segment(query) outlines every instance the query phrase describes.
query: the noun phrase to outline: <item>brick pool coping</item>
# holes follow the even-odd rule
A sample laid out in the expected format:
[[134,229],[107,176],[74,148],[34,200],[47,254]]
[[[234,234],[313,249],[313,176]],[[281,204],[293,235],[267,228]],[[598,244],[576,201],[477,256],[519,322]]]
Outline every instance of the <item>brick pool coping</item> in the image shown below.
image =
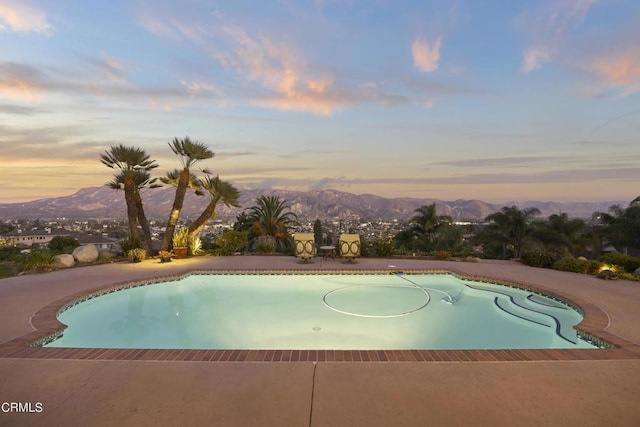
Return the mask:
[[58,313],[80,302],[105,294],[129,288],[178,279],[195,274],[225,275],[230,274],[346,274],[350,275],[389,274],[394,270],[282,270],[237,269],[233,270],[196,270],[182,274],[156,277],[143,280],[127,281],[76,293],[57,299],[37,311],[30,320],[34,331],[0,345],[0,358],[106,360],[204,361],[219,362],[440,362],[582,360],[625,360],[640,359],[640,346],[606,331],[609,325],[608,315],[595,305],[574,296],[570,296],[535,285],[461,273],[451,269],[441,270],[401,269],[406,274],[451,274],[463,279],[516,287],[561,300],[575,307],[583,313],[583,321],[575,327],[581,337],[611,348],[581,349],[511,349],[489,350],[263,350],[242,350],[234,349],[212,350],[172,349],[67,348],[43,347],[41,345],[60,335],[66,326],[57,320]]

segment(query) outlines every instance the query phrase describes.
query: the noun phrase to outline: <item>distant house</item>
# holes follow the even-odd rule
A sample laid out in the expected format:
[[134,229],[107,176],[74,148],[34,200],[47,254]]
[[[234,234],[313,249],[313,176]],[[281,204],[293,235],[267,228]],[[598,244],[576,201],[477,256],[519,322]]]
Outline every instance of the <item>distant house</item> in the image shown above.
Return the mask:
[[35,244],[42,246],[47,245],[55,236],[71,237],[76,238],[81,246],[91,244],[95,245],[99,252],[119,251],[118,239],[109,238],[104,235],[91,235],[63,229],[52,229],[48,228],[44,230],[32,230],[28,231],[20,230],[15,230],[6,234],[0,235],[0,246],[24,246],[29,247]]
[[7,246],[32,246],[33,244],[44,245],[48,244],[55,236],[63,236],[67,237],[72,236],[76,233],[71,231],[62,229],[52,229],[48,228],[44,230],[32,230],[28,231],[24,230],[15,230],[0,236],[0,245]]
[[92,244],[95,245],[99,252],[118,252],[120,249],[117,239],[110,238],[105,235],[92,235],[84,233],[82,234],[78,234],[71,236],[76,238],[81,246]]

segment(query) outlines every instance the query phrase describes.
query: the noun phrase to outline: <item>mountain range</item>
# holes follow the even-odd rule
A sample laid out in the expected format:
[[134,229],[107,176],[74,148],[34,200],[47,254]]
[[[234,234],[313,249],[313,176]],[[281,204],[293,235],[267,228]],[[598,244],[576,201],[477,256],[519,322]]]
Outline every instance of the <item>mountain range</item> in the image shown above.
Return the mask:
[[[478,221],[506,206],[516,206],[522,209],[534,207],[539,209],[543,217],[563,212],[572,217],[590,218],[594,211],[607,211],[611,205],[618,204],[624,207],[628,203],[617,201],[589,202],[511,202],[499,204],[489,203],[478,200],[464,200],[446,201],[430,198],[386,198],[369,194],[360,195],[328,189],[308,191],[264,190],[242,190],[240,198],[241,208],[229,208],[220,203],[216,211],[218,219],[233,219],[245,208],[252,206],[260,195],[277,195],[288,204],[300,219],[409,219],[414,215],[414,211],[421,206],[435,203],[439,215],[448,215],[457,221]],[[122,218],[126,216],[126,211],[123,192],[104,187],[84,188],[69,196],[42,199],[21,203],[0,203],[0,219],[36,219],[73,218],[77,219]],[[144,190],[142,196],[147,217],[151,219],[166,220],[172,205],[175,192],[173,187]],[[181,218],[186,219],[197,217],[207,204],[209,200],[207,196],[199,197],[192,193],[188,193],[185,202]]]

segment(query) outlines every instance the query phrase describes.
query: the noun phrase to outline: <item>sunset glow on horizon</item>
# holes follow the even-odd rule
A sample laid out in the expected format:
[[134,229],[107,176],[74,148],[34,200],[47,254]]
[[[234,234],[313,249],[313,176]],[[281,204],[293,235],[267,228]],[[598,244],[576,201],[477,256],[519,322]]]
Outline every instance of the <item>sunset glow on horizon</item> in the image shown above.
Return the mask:
[[202,164],[239,189],[336,190],[389,197],[485,200],[489,202],[537,200],[554,201],[632,200],[640,194],[640,2],[635,0],[418,1],[310,0],[249,1],[161,0],[79,2],[68,0],[0,0],[0,204],[69,195],[84,187],[100,186],[111,180],[113,171],[100,164],[99,154],[120,143],[145,149],[160,165],[157,175],[181,166],[167,145],[173,139],[187,136],[206,143],[216,156]]

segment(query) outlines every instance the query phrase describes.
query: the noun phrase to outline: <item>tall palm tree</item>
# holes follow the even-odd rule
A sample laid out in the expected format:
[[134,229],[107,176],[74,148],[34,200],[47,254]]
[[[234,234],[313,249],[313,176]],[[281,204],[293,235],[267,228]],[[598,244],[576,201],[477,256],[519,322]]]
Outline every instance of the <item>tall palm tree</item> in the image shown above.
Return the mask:
[[278,196],[260,196],[256,201],[256,205],[248,209],[248,220],[246,224],[251,227],[251,233],[254,237],[265,236],[272,236],[275,240],[279,247],[283,247],[289,244],[290,238],[289,229],[298,223],[297,216],[294,212],[290,211],[290,206],[287,205],[285,200],[280,200]]
[[449,216],[445,215],[437,215],[435,202],[430,205],[425,205],[413,211],[418,214],[414,216],[410,221],[413,225],[411,230],[417,238],[426,240],[426,245],[430,245],[434,240],[436,232],[442,227],[453,223],[453,219]]
[[[114,189],[113,184],[119,181],[124,191],[125,200],[127,207],[127,214],[129,225],[130,237],[135,240],[139,240],[137,228],[138,222],[138,213],[136,205],[136,194],[138,190],[138,185],[136,181],[139,178],[138,173],[147,173],[158,166],[155,160],[151,160],[149,155],[142,149],[135,147],[128,147],[121,144],[112,147],[99,156],[101,163],[110,168],[119,171],[114,175],[114,180],[106,184]],[[119,184],[117,188],[121,188]]]
[[[183,139],[175,138],[169,145],[172,151],[180,158],[182,169],[178,176],[174,201],[168,220],[162,245],[162,250],[168,250],[171,243],[180,214],[183,206],[186,193],[192,179],[191,168],[195,166],[200,161],[212,158],[214,154],[204,143],[196,141],[192,141],[188,136]],[[208,175],[209,173],[206,169],[202,171]]]
[[231,184],[222,180],[217,176],[212,179],[208,176],[199,180],[200,187],[202,191],[206,191],[210,196],[210,202],[198,218],[189,226],[188,231],[190,237],[197,235],[204,226],[208,220],[215,217],[215,210],[219,201],[230,207],[240,207],[238,200],[241,193]]
[[[151,179],[149,172],[141,170],[133,172],[134,180],[136,185],[135,198],[135,204],[138,222],[143,232],[146,249],[153,253],[154,249],[148,221],[145,213],[140,191],[145,188],[157,188],[161,185],[154,183],[158,180],[155,178]],[[115,190],[121,189],[124,184],[125,174],[124,172],[120,172],[113,177],[115,178],[106,185]]]
[[522,247],[525,239],[531,230],[530,223],[531,218],[540,213],[539,209],[535,208],[528,208],[521,210],[515,206],[510,207],[504,207],[498,212],[488,215],[485,220],[492,223],[486,228],[486,234],[502,242],[503,246],[503,256],[506,256],[506,249],[507,245],[513,246],[515,258],[520,258]]

